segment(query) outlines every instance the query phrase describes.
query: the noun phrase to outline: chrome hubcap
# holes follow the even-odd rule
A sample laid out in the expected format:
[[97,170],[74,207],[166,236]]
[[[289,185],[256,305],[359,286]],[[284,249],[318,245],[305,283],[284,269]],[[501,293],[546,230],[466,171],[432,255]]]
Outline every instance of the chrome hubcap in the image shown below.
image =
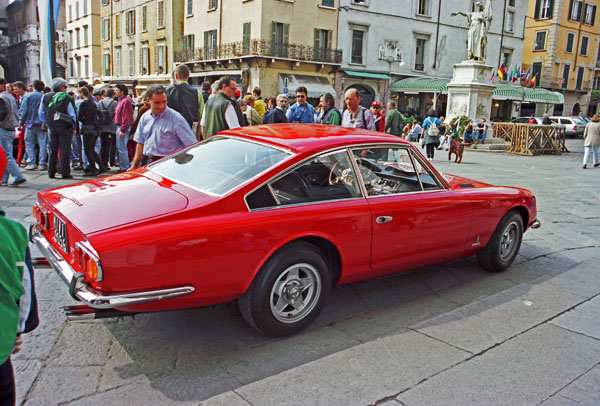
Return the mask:
[[507,225],[504,231],[501,238],[500,245],[500,258],[504,261],[508,260],[514,253],[516,246],[516,242],[518,239],[518,228],[516,223],[512,222]]
[[274,283],[270,296],[270,305],[271,311],[275,318],[281,322],[286,323],[293,323],[302,319],[311,312],[316,305],[320,296],[321,288],[321,281],[319,273],[315,267],[309,264],[302,263],[293,265],[282,272]]

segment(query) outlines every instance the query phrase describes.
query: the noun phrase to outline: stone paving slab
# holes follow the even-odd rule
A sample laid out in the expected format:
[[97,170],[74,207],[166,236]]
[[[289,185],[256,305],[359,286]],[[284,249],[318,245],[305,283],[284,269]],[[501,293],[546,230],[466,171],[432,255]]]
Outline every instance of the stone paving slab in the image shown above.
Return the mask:
[[[139,383],[135,383],[92,395],[84,397],[76,401],[69,402],[68,406],[85,406],[96,405],[125,406],[143,405],[146,406],[162,406],[174,404],[173,400],[164,395],[161,391],[153,388],[151,386]],[[178,401],[177,404],[181,406],[197,406],[199,401]]]
[[[34,384],[31,392],[27,398],[25,405],[30,406],[41,406],[56,405],[73,401],[82,397],[94,394],[96,392],[101,372],[101,367],[69,367],[61,366],[59,367],[49,366],[43,368]],[[76,385],[72,384],[77,381]]]
[[475,354],[492,347],[541,323],[546,321],[555,315],[577,305],[583,301],[581,297],[542,285],[534,285],[522,284],[445,314],[410,327],[428,336]]
[[[600,324],[599,320],[600,310],[600,296],[597,296],[586,302],[552,320],[551,324],[598,339],[600,340]],[[600,381],[598,381],[599,386],[600,388]]]
[[570,384],[546,401],[541,404],[544,406],[573,405],[575,404],[579,406],[596,406],[600,404],[600,365],[596,365],[596,366],[579,378]]
[[412,386],[423,379],[466,359],[470,354],[414,332],[407,332],[366,343],[340,352],[237,389],[236,392],[252,405],[284,405],[288,406],[301,405],[364,405],[380,398],[382,394],[392,394]]
[[200,403],[199,406],[253,406],[242,398],[237,393],[233,392],[227,392],[220,395],[214,397]]
[[397,397],[404,405],[536,405],[576,379],[600,361],[600,341],[578,334],[574,334],[555,326],[544,324],[518,336],[482,354],[445,371],[415,386]]

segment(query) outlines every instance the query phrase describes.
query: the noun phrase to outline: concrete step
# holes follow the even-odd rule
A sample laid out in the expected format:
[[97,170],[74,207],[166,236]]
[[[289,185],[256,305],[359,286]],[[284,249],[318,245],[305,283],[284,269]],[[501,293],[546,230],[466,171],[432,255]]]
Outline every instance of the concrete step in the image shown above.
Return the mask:
[[486,138],[485,144],[472,145],[465,150],[480,152],[497,153],[502,153],[511,145],[502,138],[496,138],[490,137],[492,138]]

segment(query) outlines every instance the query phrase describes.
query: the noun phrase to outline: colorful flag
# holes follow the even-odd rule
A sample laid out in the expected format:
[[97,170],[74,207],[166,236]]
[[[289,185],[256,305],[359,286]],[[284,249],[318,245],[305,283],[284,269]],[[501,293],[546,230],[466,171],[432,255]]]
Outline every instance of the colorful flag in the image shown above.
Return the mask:
[[510,82],[514,81],[513,80],[513,73],[514,72],[510,71],[507,81]]
[[506,70],[504,69],[506,69],[505,65],[501,65],[498,70],[497,72],[498,76],[502,82],[502,79],[503,81],[505,76]]
[[536,84],[537,75],[535,76],[531,79],[531,82],[530,82],[533,88],[533,90],[535,90]]
[[492,72],[491,78],[490,79],[492,84],[495,84],[495,72]]
[[520,75],[520,70],[518,66],[515,66],[514,72],[513,75],[513,80],[511,81],[515,82],[519,79]]
[[[38,14],[40,17],[40,28],[39,32],[40,42],[40,68],[41,80],[50,85],[52,81],[52,66],[51,68],[52,55],[56,50],[51,48],[50,29],[50,0],[38,0]],[[60,0],[53,0],[54,11],[55,31],[58,24],[58,17],[60,5]]]
[[524,86],[527,86],[530,82],[531,67],[530,66],[524,75],[524,78],[522,79]]

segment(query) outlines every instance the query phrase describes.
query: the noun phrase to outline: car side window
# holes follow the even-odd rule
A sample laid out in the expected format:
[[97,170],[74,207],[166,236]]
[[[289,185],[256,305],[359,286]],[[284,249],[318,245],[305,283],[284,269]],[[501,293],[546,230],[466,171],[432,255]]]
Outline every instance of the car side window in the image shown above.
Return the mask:
[[321,155],[305,163],[283,176],[260,188],[248,196],[247,201],[250,209],[255,209],[271,207],[316,202],[328,201],[361,197],[360,189],[350,160],[346,150]]
[[566,119],[560,119],[561,124],[571,124],[570,120]]
[[359,168],[361,177],[364,183],[368,196],[375,196],[414,192],[418,192],[423,190],[418,176],[407,148],[389,147],[366,148],[354,149],[352,152],[356,158]]
[[436,178],[433,174],[429,168],[424,165],[415,157],[414,158],[415,163],[417,170],[417,172],[421,181],[423,187],[425,191],[443,189],[443,187]]

